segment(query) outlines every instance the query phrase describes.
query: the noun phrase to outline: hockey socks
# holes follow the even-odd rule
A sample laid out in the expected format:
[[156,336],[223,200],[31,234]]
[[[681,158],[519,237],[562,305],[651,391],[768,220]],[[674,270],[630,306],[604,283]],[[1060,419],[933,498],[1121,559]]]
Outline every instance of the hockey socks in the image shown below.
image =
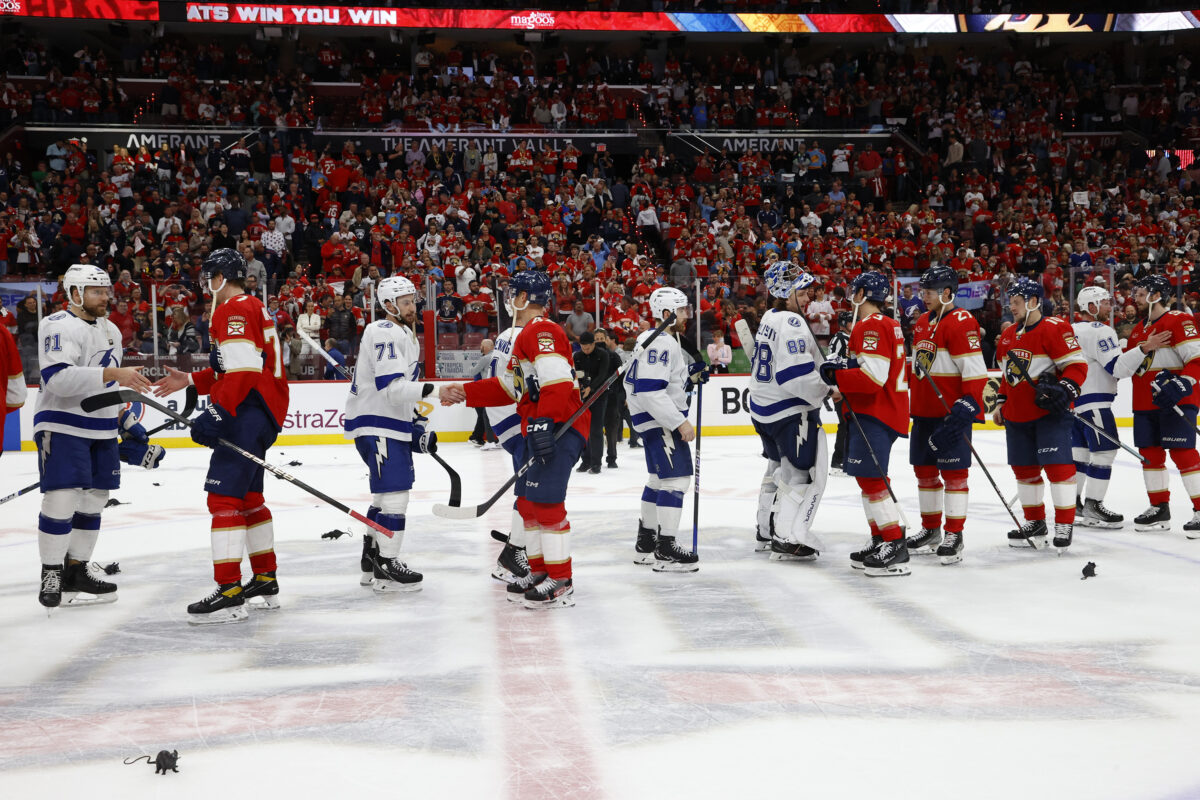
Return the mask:
[[263,495],[257,492],[247,493],[243,503],[243,516],[246,527],[246,547],[249,553],[250,566],[255,575],[276,571],[276,557],[273,548],[273,520],[270,510],[265,506]]
[[544,568],[549,578],[560,580],[570,579],[572,575],[571,566],[571,530],[563,503],[545,504],[531,502],[540,530],[540,536]]
[[1044,485],[1041,475],[1041,468],[1037,466],[1013,466],[1012,470],[1018,482],[1018,497],[1022,506],[1024,519],[1028,521],[1045,521],[1044,492]]
[[1056,524],[1070,524],[1074,522],[1076,509],[1075,465],[1072,463],[1044,465],[1044,470],[1050,481],[1050,490],[1051,500],[1055,508],[1054,516]]
[[1165,448],[1155,447],[1149,448],[1139,448],[1139,452],[1146,460],[1143,466],[1143,477],[1150,504],[1154,506],[1169,503],[1170,496],[1168,478],[1165,466],[1166,458]]
[[657,477],[651,476],[643,490],[641,501],[641,519],[644,526],[649,529],[657,532],[659,524],[657,507],[658,495]]
[[921,523],[923,528],[935,530],[941,528],[943,505],[943,492],[944,486],[939,477],[939,469],[935,466],[920,465],[913,468],[917,478],[919,506],[921,515]]
[[240,566],[246,539],[246,524],[242,511],[243,499],[209,493],[207,505],[212,516],[210,537],[215,580],[219,585],[240,584],[241,574]]
[[886,483],[882,478],[856,478],[866,502],[869,506],[869,517],[874,523],[884,541],[892,541],[903,538],[897,507],[891,500]]
[[376,523],[394,533],[390,538],[379,533],[374,536],[380,559],[398,558],[403,542],[406,523],[406,514],[409,497],[408,491],[377,493],[373,498],[373,505],[380,509],[375,519]]
[[535,505],[523,497],[517,497],[516,508],[522,520],[522,527],[524,532],[526,551],[531,573],[546,573],[546,568],[542,548],[541,528],[537,520]]
[[946,520],[944,529],[947,533],[954,532],[961,534],[964,528],[968,504],[968,470],[963,468],[958,470],[945,470],[941,473],[945,483],[945,491],[944,495]]
[[1200,510],[1200,456],[1195,449],[1173,449],[1169,451],[1173,461],[1180,471],[1183,484],[1185,489],[1192,501],[1193,509]]

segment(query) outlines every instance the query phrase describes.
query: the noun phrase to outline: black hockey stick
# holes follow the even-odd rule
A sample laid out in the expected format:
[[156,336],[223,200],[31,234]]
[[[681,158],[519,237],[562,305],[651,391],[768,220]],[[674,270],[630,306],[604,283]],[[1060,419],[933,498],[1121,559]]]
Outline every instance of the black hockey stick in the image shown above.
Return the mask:
[[695,428],[695,438],[696,446],[694,472],[695,470],[695,484],[693,488],[693,553],[697,553],[698,541],[698,529],[700,486],[701,449],[702,417],[702,395],[703,383],[699,383],[696,388],[697,421]]
[[[629,360],[616,371],[595,391],[590,393],[579,409],[563,423],[558,425],[555,435],[556,440],[564,435],[578,418],[589,409],[596,399],[604,394],[614,381],[621,377],[628,368],[647,347],[676,321],[675,312],[670,312],[666,318],[652,331],[650,336],[641,344],[635,347]],[[464,520],[477,518],[483,515],[497,502],[502,498],[513,485],[534,463],[536,456],[531,456],[492,496],[479,505],[467,507],[454,507],[435,503],[433,510],[434,514],[443,518]]]
[[[451,487],[449,502],[449,506],[459,506],[461,502],[461,477],[447,462],[434,452],[426,451],[437,463],[445,469],[449,476]],[[319,344],[297,327],[297,334],[303,339],[315,350],[322,355],[337,372],[347,379],[352,380],[352,375],[340,364]]]
[[[855,425],[874,464],[887,489],[888,493],[898,512],[903,529],[907,529],[911,527],[894,491],[890,479],[884,471],[857,415],[853,410],[846,395],[842,392],[842,400],[846,414]],[[826,353],[813,333],[806,319],[803,315],[798,314],[808,334],[816,345],[822,364],[826,359]],[[820,363],[816,367],[820,369]]]
[[[962,435],[975,459],[992,486],[1005,509],[1016,526],[1017,531],[1022,530],[1022,524],[1018,521],[1009,504],[1005,502],[1004,498],[996,482],[974,446],[970,437],[965,431]],[[947,415],[951,415],[951,410],[945,398],[933,377],[914,363],[914,371],[920,379],[924,380],[930,385]],[[1025,539],[1034,550],[1038,549],[1030,536]]]
[[[1144,464],[1148,462],[1142,455],[1096,425],[1082,416],[1072,408],[1068,408],[1067,413],[1075,419],[1081,422],[1099,435],[1127,452]],[[1019,359],[1009,358],[1006,353],[1006,362],[1014,365],[1021,376],[1036,392],[1037,384],[1030,375],[1026,367]]]
[[[184,407],[181,413],[186,416],[190,415],[195,409],[198,398],[198,392],[194,386],[190,385],[185,389],[185,398]],[[0,499],[0,505],[37,489],[41,485],[39,481]],[[148,437],[176,424],[176,420],[170,420],[146,432]]]
[[[393,532],[326,494],[296,478],[241,447],[223,438],[219,438],[218,443],[253,462],[282,480],[289,482],[372,529],[389,537],[393,537]],[[101,408],[124,402],[141,402],[189,427],[193,421],[164,405],[131,389],[121,389],[88,397],[80,404],[84,411],[91,412]]]

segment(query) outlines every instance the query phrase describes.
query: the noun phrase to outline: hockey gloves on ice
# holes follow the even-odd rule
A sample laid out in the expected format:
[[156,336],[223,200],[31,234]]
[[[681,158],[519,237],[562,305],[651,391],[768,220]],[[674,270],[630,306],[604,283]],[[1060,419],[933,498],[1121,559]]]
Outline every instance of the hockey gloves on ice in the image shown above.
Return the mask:
[[218,441],[222,436],[222,431],[227,422],[231,418],[228,412],[221,408],[215,403],[210,402],[206,409],[193,418],[191,422],[191,437],[194,442],[203,446],[214,448],[218,445]]
[[1176,406],[1179,402],[1192,394],[1193,386],[1188,379],[1168,370],[1163,370],[1156,375],[1153,381],[1153,401],[1158,408],[1166,409]]
[[700,385],[708,382],[710,374],[708,365],[703,362],[694,362],[688,366],[688,381],[694,385]]
[[423,423],[424,419],[419,422],[414,422],[412,430],[412,437],[410,443],[411,448],[413,452],[422,453],[428,453],[432,454],[437,452],[437,436],[436,432],[428,431]]
[[979,406],[971,396],[962,396],[951,407],[950,413],[936,430],[929,436],[929,446],[935,453],[952,447],[971,427],[979,412]]
[[130,437],[122,439],[119,446],[119,457],[122,462],[148,469],[154,469],[158,467],[165,454],[165,449],[160,445],[151,445]]
[[552,460],[555,452],[555,424],[554,419],[547,417],[529,419],[526,436],[531,450],[541,463],[546,464]]
[[1061,414],[1069,411],[1073,402],[1079,395],[1079,386],[1069,379],[1056,380],[1050,379],[1043,379],[1038,382],[1035,389],[1035,404],[1040,408],[1055,413]]

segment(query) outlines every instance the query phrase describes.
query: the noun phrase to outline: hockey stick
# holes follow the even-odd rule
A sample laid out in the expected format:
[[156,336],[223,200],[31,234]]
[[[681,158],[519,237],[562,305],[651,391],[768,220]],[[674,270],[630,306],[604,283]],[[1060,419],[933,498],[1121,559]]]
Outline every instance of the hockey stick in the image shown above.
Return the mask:
[[[194,386],[190,385],[185,389],[185,396],[184,407],[181,413],[186,416],[190,415],[195,409],[198,398],[198,392]],[[0,505],[38,489],[42,483],[39,481],[0,499]],[[148,431],[147,437],[151,436],[176,424],[176,421],[172,419]]]
[[[1014,523],[1018,531],[1022,530],[1022,526],[1016,517],[1009,504],[1005,503],[1002,493],[993,477],[975,448],[971,439],[965,431],[962,435],[975,459],[989,481],[1005,509]],[[952,411],[933,377],[914,363],[914,371],[920,379],[924,379],[933,390],[948,417]],[[1034,550],[1038,549],[1030,536],[1025,539]]]
[[[1124,450],[1145,464],[1147,460],[1139,453],[1122,442],[1116,437],[1110,435],[1100,427],[1083,417],[1072,408],[1068,408],[1067,413],[1075,419],[1081,422],[1100,436]],[[1024,364],[1019,359],[1008,358],[1006,353],[1006,362],[1014,365],[1021,376],[1036,392],[1037,383],[1033,380]]]
[[[857,415],[853,410],[844,392],[842,398],[846,414],[852,421],[857,429],[880,476],[884,482],[891,500],[895,505],[899,515],[903,530],[911,529],[908,519],[893,490],[890,480],[883,470],[872,445],[868,439]],[[808,334],[816,345],[821,363],[817,364],[818,371],[826,359],[825,351],[817,340],[804,316],[798,314]]]
[[[218,443],[255,463],[278,478],[289,482],[362,523],[378,533],[391,537],[393,532],[317,489],[309,485],[235,444],[223,438],[218,438]],[[121,389],[88,397],[81,404],[82,409],[89,413],[98,409],[124,402],[140,402],[164,414],[189,427],[193,421],[162,404],[131,389]]]
[[698,528],[701,452],[702,418],[702,397],[703,383],[699,383],[696,388],[697,421],[695,428],[695,462],[694,469],[695,475],[693,493],[693,553],[697,553],[698,539]]
[[[630,358],[595,391],[591,392],[580,408],[569,417],[565,422],[558,425],[554,439],[559,439],[571,428],[573,424],[628,368],[657,337],[676,322],[675,312],[670,312],[643,343],[635,347]],[[433,510],[434,514],[443,518],[465,520],[481,517],[497,502],[501,499],[513,485],[534,463],[536,456],[531,456],[520,467],[492,496],[479,505],[467,507],[454,507],[435,503]]]
[[[448,474],[451,485],[449,506],[459,506],[461,502],[461,476],[445,460],[435,453],[426,451],[429,456],[445,469]],[[298,335],[327,360],[334,369],[345,378],[351,380],[353,379],[344,366],[340,364],[319,344],[302,331],[296,328]]]

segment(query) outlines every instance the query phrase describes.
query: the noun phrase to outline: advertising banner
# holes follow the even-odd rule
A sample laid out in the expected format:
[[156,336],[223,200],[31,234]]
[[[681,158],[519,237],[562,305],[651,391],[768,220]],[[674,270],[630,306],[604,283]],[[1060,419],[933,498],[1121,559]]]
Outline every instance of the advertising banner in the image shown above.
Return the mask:
[[154,0],[0,0],[0,15],[11,15],[48,18],[72,18],[106,20],[159,21],[159,3]]
[[[991,285],[991,281],[973,281],[960,283],[956,298],[956,303],[959,307],[971,310],[982,308],[987,298]],[[902,288],[907,285],[912,285],[916,294],[920,277],[906,276],[896,278],[897,289]]]

